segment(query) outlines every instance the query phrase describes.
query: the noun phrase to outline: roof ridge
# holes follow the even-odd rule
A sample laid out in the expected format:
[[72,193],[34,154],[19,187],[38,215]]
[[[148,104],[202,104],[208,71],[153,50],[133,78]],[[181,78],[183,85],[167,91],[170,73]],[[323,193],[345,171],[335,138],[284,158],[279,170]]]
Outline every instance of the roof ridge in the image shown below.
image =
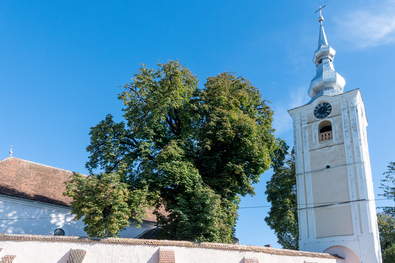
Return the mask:
[[[0,163],[6,161],[8,161],[10,159],[15,159],[25,162],[34,164],[40,166],[42,166],[50,168],[59,170],[73,173],[79,173],[77,172],[68,170],[52,166],[38,163],[36,162],[31,161],[22,159],[21,158],[13,157],[7,157],[7,158],[0,160]],[[80,174],[82,174],[81,172]]]

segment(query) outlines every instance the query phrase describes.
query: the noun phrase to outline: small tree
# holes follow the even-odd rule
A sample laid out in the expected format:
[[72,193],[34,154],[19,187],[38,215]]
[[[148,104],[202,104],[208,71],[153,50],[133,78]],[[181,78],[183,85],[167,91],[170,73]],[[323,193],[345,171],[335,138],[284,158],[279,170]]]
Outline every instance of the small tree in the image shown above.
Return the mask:
[[135,189],[130,191],[127,184],[121,182],[119,176],[115,173],[103,173],[91,177],[87,177],[80,174],[73,174],[70,181],[66,184],[66,190],[64,194],[71,197],[75,200],[71,205],[72,211],[75,216],[74,220],[82,219],[86,226],[84,229],[89,236],[100,237],[118,237],[118,232],[130,225],[129,218],[131,216],[140,224],[146,215],[145,207],[149,205],[149,201],[146,199],[147,193],[147,189]]
[[[380,238],[381,249],[384,263],[389,263],[395,262],[395,206],[387,206],[386,207],[382,207],[383,211],[377,214],[378,218],[378,223]],[[395,201],[395,162],[390,162],[388,166],[388,170],[384,173],[385,177],[381,182],[381,188],[385,193],[380,195]]]
[[383,263],[390,263],[395,262],[395,219],[393,215],[385,212],[380,212],[377,214],[378,220],[378,225],[380,237],[380,242],[383,260]]
[[293,149],[286,161],[285,165],[274,168],[274,173],[271,178],[267,183],[266,192],[268,201],[272,205],[270,209],[269,214],[265,219],[268,224],[275,232],[277,236],[279,244],[284,247],[282,248],[298,250],[299,228],[298,227],[297,201],[296,184],[295,158]]
[[[395,201],[395,162],[390,162],[388,166],[387,165],[388,170],[384,173],[385,177],[386,178],[381,181],[381,187],[379,188],[383,189],[384,193],[379,195],[386,197],[387,199],[391,199]],[[395,207],[391,206],[386,206],[388,207],[383,207],[383,208],[387,214],[390,214],[395,215]]]

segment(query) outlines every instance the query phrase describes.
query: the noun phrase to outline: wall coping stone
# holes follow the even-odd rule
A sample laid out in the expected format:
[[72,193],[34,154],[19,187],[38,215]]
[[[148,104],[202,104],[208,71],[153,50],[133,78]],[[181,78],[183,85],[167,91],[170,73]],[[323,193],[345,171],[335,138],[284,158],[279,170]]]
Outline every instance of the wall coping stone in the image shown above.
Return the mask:
[[317,258],[339,259],[343,259],[342,257],[325,253],[311,252],[272,248],[248,245],[239,245],[218,243],[182,241],[162,240],[153,240],[145,239],[147,240],[128,238],[97,238],[73,236],[58,236],[40,235],[18,234],[12,234],[0,233],[0,241],[37,242],[37,241],[41,242],[86,243],[116,244],[158,246],[168,246],[194,248],[211,249],[223,250],[246,251],[276,255],[291,256],[299,256]]

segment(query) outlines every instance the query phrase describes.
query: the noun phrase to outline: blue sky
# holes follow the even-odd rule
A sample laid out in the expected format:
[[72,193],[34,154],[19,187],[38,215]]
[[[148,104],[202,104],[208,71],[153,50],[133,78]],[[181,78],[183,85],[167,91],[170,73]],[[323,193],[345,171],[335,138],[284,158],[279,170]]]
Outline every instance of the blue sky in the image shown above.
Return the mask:
[[[201,86],[205,83],[205,79],[225,71],[231,71],[248,79],[261,90],[263,98],[269,100],[275,113],[274,124],[276,135],[293,144],[292,121],[286,110],[308,103],[307,91],[311,80],[315,75],[315,67],[312,60],[318,41],[318,14],[314,13],[320,4],[327,6],[323,9],[324,25],[329,43],[337,52],[334,62],[335,70],[346,79],[345,92],[359,87],[365,103],[369,124],[367,129],[371,163],[376,194],[381,193],[379,186],[388,162],[395,161],[394,111],[395,79],[394,63],[395,59],[395,1],[386,0],[326,1],[225,1],[131,1],[24,1],[1,1],[0,9],[0,159],[6,158],[11,144],[15,157],[87,174],[84,166],[88,156],[85,149],[89,142],[89,129],[111,112],[120,121],[122,104],[115,98],[122,90],[121,86],[128,82],[142,63],[155,68],[157,63],[177,59],[199,77]],[[268,172],[261,176],[261,182],[256,185],[257,196],[243,198],[240,207],[265,206],[260,208],[241,208],[236,234],[242,244],[260,245],[271,244],[277,248],[276,237],[263,220],[269,210],[264,193],[266,182],[272,173]],[[377,200],[378,207],[392,202]]]

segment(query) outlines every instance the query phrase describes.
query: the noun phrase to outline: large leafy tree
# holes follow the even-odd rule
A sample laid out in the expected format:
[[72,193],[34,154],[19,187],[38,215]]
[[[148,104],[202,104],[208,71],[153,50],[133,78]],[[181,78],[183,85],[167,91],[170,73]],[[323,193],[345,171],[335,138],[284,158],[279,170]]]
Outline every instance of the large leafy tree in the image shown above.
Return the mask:
[[298,230],[297,202],[296,183],[295,160],[294,152],[293,149],[283,166],[274,167],[274,172],[271,178],[267,183],[266,193],[268,202],[272,205],[270,209],[269,214],[265,219],[268,224],[275,232],[277,236],[279,244],[284,247],[282,248],[298,250],[299,228]]
[[[112,216],[115,212],[128,219],[118,223],[111,235],[128,225],[128,220],[140,220],[144,217],[141,208],[155,206],[160,229],[159,236],[163,238],[230,243],[237,216],[239,196],[254,195],[253,184],[259,182],[259,176],[271,166],[281,165],[284,154],[280,141],[275,139],[271,125],[273,113],[256,88],[246,79],[227,72],[208,78],[204,88],[199,89],[197,77],[175,60],[164,64],[158,64],[158,69],[150,69],[144,66],[134,75],[131,83],[124,86],[124,91],[117,97],[124,102],[124,121],[117,123],[110,114],[95,127],[91,128],[91,141],[87,149],[91,155],[86,166],[92,175],[98,170],[101,174],[92,176],[103,189],[98,190],[107,194],[101,195],[86,190],[91,184],[79,182],[84,180],[89,181],[90,177],[76,179],[70,182],[66,194],[74,198],[73,211],[78,217],[91,214],[102,214],[104,229],[113,221],[104,219]],[[101,201],[107,198],[114,200],[118,197],[117,192],[105,183],[108,174],[116,174],[116,178],[121,186],[127,208],[105,210],[106,206],[86,206],[96,199]],[[86,216],[85,223],[93,228],[89,235],[107,236],[96,223]],[[136,196],[145,201],[140,204],[129,200],[136,200]]]

